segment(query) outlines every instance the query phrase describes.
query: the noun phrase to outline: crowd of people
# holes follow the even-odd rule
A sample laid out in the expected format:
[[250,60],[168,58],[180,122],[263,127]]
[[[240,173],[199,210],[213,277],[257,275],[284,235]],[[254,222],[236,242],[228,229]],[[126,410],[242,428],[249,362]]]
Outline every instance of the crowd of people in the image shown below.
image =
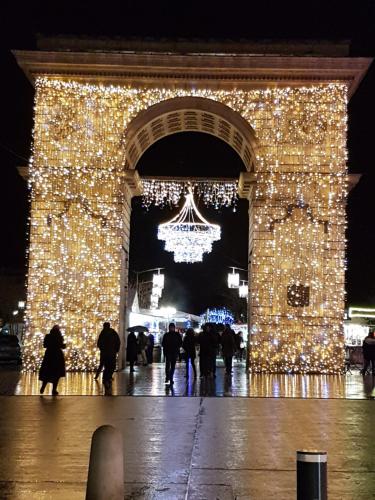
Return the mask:
[[[199,355],[199,368],[201,377],[216,377],[216,358],[220,351],[224,359],[226,374],[231,375],[233,355],[237,355],[238,359],[242,360],[245,345],[240,331],[237,335],[228,325],[204,324],[201,333],[196,334],[192,328],[187,329],[184,333],[177,331],[174,323],[170,323],[168,330],[163,336],[162,347],[165,360],[165,382],[173,386],[173,378],[177,360],[184,358],[186,365],[186,378],[189,378],[189,367],[191,367],[193,377],[197,378],[197,369],[195,361]],[[39,378],[42,383],[39,393],[43,394],[48,383],[52,383],[52,395],[58,395],[57,387],[60,378],[65,376],[65,361],[63,351],[66,347],[59,326],[55,325],[45,337],[43,345],[46,350],[43,359],[39,374]],[[121,344],[119,334],[111,327],[109,322],[105,322],[98,338],[97,344],[100,354],[100,359],[95,375],[96,381],[103,371],[102,379],[106,393],[111,393],[113,376],[116,366],[116,360]],[[127,338],[127,350],[126,359],[130,367],[130,372],[134,372],[136,364],[146,366],[153,362],[154,338],[152,333],[147,335],[141,331],[136,335],[134,331],[130,331]]]
[[175,384],[173,378],[177,360],[180,356],[181,350],[186,363],[186,374],[185,376],[188,380],[191,366],[194,378],[198,377],[195,362],[198,347],[199,353],[199,369],[201,377],[216,377],[216,364],[217,356],[220,350],[225,363],[225,370],[227,375],[232,374],[232,368],[233,358],[236,354],[240,360],[243,356],[244,346],[243,338],[241,332],[236,333],[231,329],[229,325],[219,325],[208,323],[202,326],[202,330],[197,336],[192,328],[187,329],[183,337],[176,329],[174,323],[170,323],[168,331],[164,334],[162,342],[163,353],[165,358],[165,383],[171,385]]
[[[164,335],[162,341],[162,347],[165,360],[165,383],[173,386],[176,362],[183,356],[186,364],[186,379],[190,377],[190,366],[194,379],[197,375],[196,359],[199,355],[199,369],[201,377],[216,377],[217,356],[220,352],[224,360],[226,376],[232,373],[233,358],[236,354],[238,359],[242,360],[245,346],[241,332],[235,333],[229,325],[221,325],[206,323],[197,335],[191,327],[183,334],[177,331],[174,323],[170,323],[168,330]],[[52,383],[52,395],[58,395],[57,387],[60,378],[65,376],[65,361],[63,351],[66,347],[62,334],[58,325],[54,325],[49,334],[44,337],[43,347],[46,348],[39,373],[39,379],[42,383],[39,393],[43,394],[48,383]],[[109,322],[105,322],[98,338],[97,345],[100,352],[100,361],[95,376],[96,380],[103,370],[102,379],[106,394],[110,394],[112,387],[112,379],[116,366],[116,360],[121,344],[119,334],[111,327]],[[146,366],[153,361],[154,338],[152,334],[147,335],[143,332],[139,332],[137,336],[132,331],[128,334],[127,343],[127,358],[130,368],[130,372],[134,372],[135,363]],[[371,331],[363,342],[363,355],[364,363],[361,372],[364,376],[371,365],[372,373],[375,377],[375,332]]]

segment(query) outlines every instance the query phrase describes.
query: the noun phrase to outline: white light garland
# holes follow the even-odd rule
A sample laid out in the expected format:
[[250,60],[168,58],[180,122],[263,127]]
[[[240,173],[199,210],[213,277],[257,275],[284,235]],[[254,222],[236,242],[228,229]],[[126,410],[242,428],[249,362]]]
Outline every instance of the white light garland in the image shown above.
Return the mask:
[[168,222],[159,225],[158,232],[158,239],[165,241],[165,251],[174,252],[174,261],[178,263],[184,262],[189,263],[199,262],[203,260],[203,254],[211,252],[213,242],[219,240],[221,236],[221,230],[219,225],[209,223],[200,213],[195,205],[191,189],[189,189],[184,206],[178,214]]
[[197,196],[202,197],[203,201],[206,206],[212,206],[217,209],[224,207],[232,207],[233,211],[236,211],[238,195],[238,182],[235,180],[217,180],[213,181],[207,180],[168,180],[168,181],[156,179],[142,179],[143,194],[142,195],[142,204],[147,210],[152,204],[161,208],[168,206],[176,208],[182,196],[190,190]]

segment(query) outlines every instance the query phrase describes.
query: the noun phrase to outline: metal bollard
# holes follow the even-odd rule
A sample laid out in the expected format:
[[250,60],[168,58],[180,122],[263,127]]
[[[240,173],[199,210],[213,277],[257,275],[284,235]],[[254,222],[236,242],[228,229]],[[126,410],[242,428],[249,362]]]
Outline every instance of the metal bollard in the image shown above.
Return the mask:
[[314,451],[302,450],[297,452],[297,500],[327,500],[327,452],[321,451]]
[[86,495],[86,500],[124,500],[124,475],[123,442],[122,435],[119,430],[109,425],[105,425],[96,429],[92,438],[88,476]]

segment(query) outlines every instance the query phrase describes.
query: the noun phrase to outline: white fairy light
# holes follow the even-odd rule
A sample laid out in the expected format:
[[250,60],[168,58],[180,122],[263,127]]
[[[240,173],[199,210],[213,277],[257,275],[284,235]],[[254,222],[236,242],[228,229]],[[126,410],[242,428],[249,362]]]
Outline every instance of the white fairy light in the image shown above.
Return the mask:
[[189,189],[184,206],[178,214],[168,222],[159,225],[158,232],[158,239],[165,241],[165,251],[174,252],[174,261],[178,263],[181,262],[191,263],[198,262],[203,260],[203,254],[211,252],[213,242],[219,240],[221,236],[221,230],[219,225],[209,223],[200,213],[196,207],[191,189]]
[[172,207],[176,207],[184,193],[190,190],[202,199],[206,206],[212,206],[217,209],[223,207],[231,207],[235,212],[238,198],[238,182],[235,180],[227,180],[223,181],[219,180],[211,181],[213,180],[172,180],[142,179],[142,187],[143,191],[142,198],[142,206],[147,209],[152,205],[162,208],[167,206]]

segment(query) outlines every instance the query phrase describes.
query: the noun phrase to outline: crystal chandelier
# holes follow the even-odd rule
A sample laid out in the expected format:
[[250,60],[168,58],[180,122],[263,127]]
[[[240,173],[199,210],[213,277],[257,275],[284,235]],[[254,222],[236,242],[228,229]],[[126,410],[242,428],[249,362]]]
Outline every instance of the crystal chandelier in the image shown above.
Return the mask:
[[178,263],[184,262],[189,263],[199,262],[203,260],[203,254],[211,252],[212,248],[212,243],[220,239],[221,234],[220,225],[212,224],[205,220],[196,207],[191,189],[189,188],[184,206],[178,214],[168,222],[159,225],[158,230],[158,239],[165,241],[165,251],[174,252],[174,261]]

